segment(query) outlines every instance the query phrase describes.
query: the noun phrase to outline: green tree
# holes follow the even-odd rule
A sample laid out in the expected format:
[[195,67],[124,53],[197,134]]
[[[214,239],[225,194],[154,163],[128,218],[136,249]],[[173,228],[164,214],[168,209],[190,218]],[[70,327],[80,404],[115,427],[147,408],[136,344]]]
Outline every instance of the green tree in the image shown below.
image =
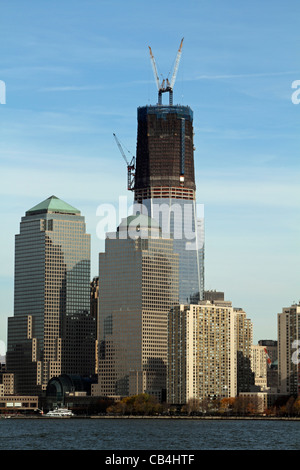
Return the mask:
[[153,415],[161,413],[163,409],[162,405],[158,401],[154,396],[147,394],[141,394],[137,395],[123,398],[122,400],[107,408],[107,412],[117,415]]

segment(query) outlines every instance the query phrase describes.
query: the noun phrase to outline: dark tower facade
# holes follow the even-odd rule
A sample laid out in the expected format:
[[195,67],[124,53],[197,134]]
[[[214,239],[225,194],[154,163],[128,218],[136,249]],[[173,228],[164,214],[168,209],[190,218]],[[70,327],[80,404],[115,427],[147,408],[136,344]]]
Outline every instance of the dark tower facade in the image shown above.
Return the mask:
[[173,197],[194,200],[195,196],[194,152],[193,145],[193,112],[188,106],[159,106],[138,107],[138,127],[135,184],[135,200],[140,202],[144,199],[162,197]]
[[204,217],[197,218],[195,172],[194,168],[193,119],[193,111],[187,106],[159,104],[155,106],[147,106],[138,108],[137,117],[138,123],[134,199],[141,212],[157,220],[164,234],[174,239],[174,251],[179,254],[180,263],[179,274],[180,303],[186,303],[195,302],[203,299],[204,285]]

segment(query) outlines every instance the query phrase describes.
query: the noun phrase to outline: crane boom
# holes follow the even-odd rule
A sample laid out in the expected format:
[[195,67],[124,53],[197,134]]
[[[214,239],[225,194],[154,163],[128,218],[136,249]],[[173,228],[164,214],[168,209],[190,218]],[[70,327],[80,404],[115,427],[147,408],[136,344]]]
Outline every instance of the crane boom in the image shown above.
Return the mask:
[[173,73],[170,84],[170,88],[173,89],[175,82],[179,65],[180,60],[181,56],[182,47],[184,38],[182,38],[179,49],[178,50],[176,59]]
[[183,42],[184,38],[182,38],[177,54],[176,58],[173,72],[171,82],[169,82],[168,78],[162,80],[161,85],[159,79],[155,60],[152,51],[151,47],[149,45],[150,56],[153,70],[156,83],[158,90],[158,104],[161,105],[162,103],[162,93],[169,92],[169,102],[171,106],[173,103],[173,89],[175,82],[181,56]]
[[113,135],[115,139],[121,154],[123,157],[127,165],[129,165],[129,164],[126,157],[122,147],[118,139],[117,140],[117,136],[113,133]]
[[159,77],[158,76],[156,64],[152,51],[150,46],[148,46],[149,48],[151,60],[153,71],[154,75],[158,90],[160,89]]
[[127,189],[132,191],[134,190],[135,176],[135,158],[133,155],[131,162],[129,163],[126,157],[122,147],[115,133],[113,133],[113,135],[115,139],[121,154],[123,157],[127,165],[127,171],[128,175],[127,180]]

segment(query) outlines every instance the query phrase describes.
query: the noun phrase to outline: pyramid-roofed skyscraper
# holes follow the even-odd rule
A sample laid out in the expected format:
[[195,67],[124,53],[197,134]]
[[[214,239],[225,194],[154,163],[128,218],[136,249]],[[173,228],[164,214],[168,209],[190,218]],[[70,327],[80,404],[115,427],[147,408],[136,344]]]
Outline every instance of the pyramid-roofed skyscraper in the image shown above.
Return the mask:
[[90,235],[86,233],[85,220],[79,210],[55,196],[50,197],[28,210],[20,222],[20,232],[15,239],[15,275],[14,298],[14,316],[8,319],[7,371],[15,374],[15,391],[20,394],[42,394],[51,378],[64,373],[88,375],[94,372],[94,361],[95,319],[90,317]]

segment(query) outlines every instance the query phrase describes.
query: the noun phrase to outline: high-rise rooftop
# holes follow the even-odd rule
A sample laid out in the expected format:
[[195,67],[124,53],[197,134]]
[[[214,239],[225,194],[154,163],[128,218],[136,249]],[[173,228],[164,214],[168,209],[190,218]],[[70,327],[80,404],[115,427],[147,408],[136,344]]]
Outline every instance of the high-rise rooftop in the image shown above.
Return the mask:
[[[90,305],[90,235],[86,233],[85,221],[79,210],[56,197],[51,196],[27,211],[25,216],[21,218],[20,233],[15,236],[15,276],[14,299],[14,316],[8,319],[8,336],[7,367],[9,371],[14,373],[16,378],[16,388],[18,393],[42,393],[50,379],[63,373],[91,373],[95,370],[92,357],[94,353],[94,343],[85,339],[95,337],[95,319],[89,319]],[[78,335],[78,325],[80,325],[80,334]]]
[[80,215],[80,211],[57,197],[53,195],[48,198],[35,206],[26,212],[26,215],[30,215],[46,213],[52,213],[69,214]]
[[[159,228],[155,220],[143,215],[135,215],[123,220],[114,234],[108,234],[105,243],[105,253],[99,254],[99,297],[100,301],[99,314],[99,375],[98,384],[94,389],[94,394],[109,396],[124,396],[147,392],[156,395],[160,400],[165,396],[167,359],[167,318],[170,308],[178,303],[178,256],[173,252],[173,239],[164,239],[158,236]],[[147,232],[143,238],[143,231]]]

